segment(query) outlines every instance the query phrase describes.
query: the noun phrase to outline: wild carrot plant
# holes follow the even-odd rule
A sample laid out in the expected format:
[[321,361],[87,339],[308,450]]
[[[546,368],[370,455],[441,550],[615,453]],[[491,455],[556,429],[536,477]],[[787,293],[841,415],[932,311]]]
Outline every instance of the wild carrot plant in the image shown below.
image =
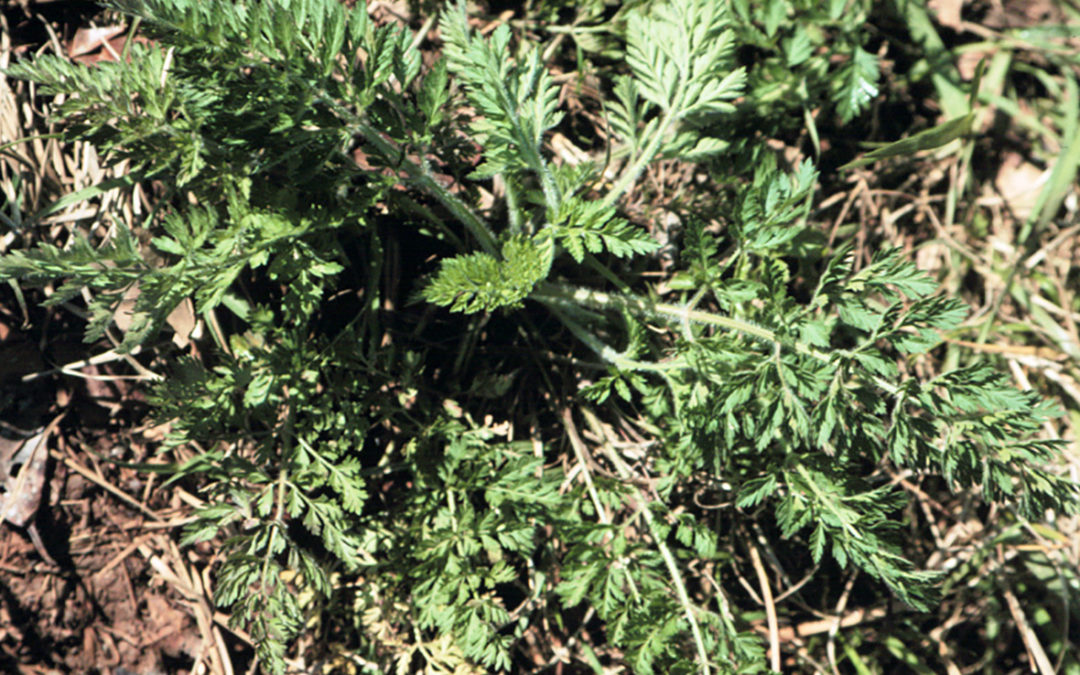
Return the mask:
[[[861,259],[845,241],[828,242],[809,220],[820,178],[810,161],[783,169],[760,133],[803,121],[803,108],[822,106],[843,122],[857,117],[878,92],[878,66],[854,20],[828,35],[826,10],[781,1],[762,19],[743,2],[672,0],[620,8],[596,75],[603,98],[591,162],[563,161],[548,143],[568,122],[544,46],[506,22],[483,34],[470,25],[464,3],[446,6],[437,22],[442,55],[426,64],[419,48],[429,35],[371,21],[362,2],[350,10],[334,0],[115,0],[106,4],[135,18],[150,44],[131,46],[128,61],[86,66],[43,55],[8,71],[66,99],[58,110],[65,139],[88,141],[130,171],[108,189],[153,186],[154,208],[138,223],[114,218],[103,238],[72,231],[69,241],[11,253],[0,261],[0,276],[32,285],[62,281],[48,304],[88,298],[87,341],[100,340],[129,289],[139,292],[121,350],[144,349],[168,375],[151,390],[156,417],[173,425],[162,452],[184,445],[195,454],[170,479],[198,489],[206,503],[182,540],[220,542],[214,598],[257,638],[265,670],[283,673],[294,637],[309,630],[350,658],[356,672],[463,672],[523,669],[525,637],[561,636],[563,648],[594,668],[619,663],[633,672],[765,672],[765,639],[750,628],[756,607],[737,580],[743,556],[778,551],[792,576],[862,570],[876,590],[916,613],[934,606],[940,574],[922,568],[901,535],[910,496],[890,477],[898,471],[940,476],[951,491],[973,490],[1029,519],[1076,507],[1076,487],[1047,468],[1059,447],[1034,435],[1054,409],[986,364],[920,377],[944,335],[963,322],[969,310],[895,249]],[[668,159],[696,165],[709,191],[676,212],[681,234],[624,209],[650,167]],[[166,317],[189,297],[210,334],[195,358],[168,347]],[[780,40],[788,11],[810,17]],[[759,49],[770,57],[746,63],[743,48]]]

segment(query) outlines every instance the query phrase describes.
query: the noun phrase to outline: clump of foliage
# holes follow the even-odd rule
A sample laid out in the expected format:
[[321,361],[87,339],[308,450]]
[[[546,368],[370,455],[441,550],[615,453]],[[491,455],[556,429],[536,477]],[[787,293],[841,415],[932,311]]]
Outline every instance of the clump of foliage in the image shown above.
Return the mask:
[[[151,45],[131,47],[130,61],[86,67],[44,56],[9,70],[67,98],[59,110],[67,140],[85,139],[131,167],[125,183],[154,182],[161,196],[143,223],[114,222],[102,242],[74,234],[68,244],[15,252],[0,260],[0,276],[38,284],[64,280],[47,303],[67,302],[89,289],[87,341],[100,340],[128,290],[140,290],[121,350],[155,347],[169,374],[152,392],[157,416],[173,425],[163,451],[184,444],[200,450],[172,478],[198,487],[207,502],[183,540],[221,542],[215,599],[256,637],[265,669],[282,673],[291,641],[301,631],[317,631],[372,672],[421,668],[459,672],[523,668],[519,647],[530,632],[571,638],[593,668],[617,659],[634,672],[764,672],[766,642],[750,628],[751,605],[731,573],[745,541],[759,535],[822,578],[853,567],[873,578],[872,588],[919,612],[934,605],[939,575],[910,558],[899,534],[908,497],[884,468],[940,475],[952,490],[974,489],[1032,519],[1076,506],[1076,487],[1046,468],[1059,449],[1033,435],[1054,409],[985,364],[920,378],[915,367],[968,312],[896,250],[883,250],[864,265],[845,244],[832,246],[806,222],[819,176],[810,162],[783,171],[760,137],[735,138],[723,130],[749,122],[791,84],[845,122],[863,110],[876,90],[877,66],[853,26],[833,47],[850,59],[831,71],[825,36],[813,21],[780,40],[784,2],[755,17],[745,3],[672,0],[620,12],[619,65],[604,74],[607,166],[555,161],[545,139],[563,121],[557,85],[538,47],[502,23],[487,36],[471,29],[463,3],[447,8],[438,22],[444,56],[425,68],[413,33],[331,0],[275,0],[249,4],[211,0],[115,0],[108,5],[139,18]],[[663,158],[696,163],[718,185],[709,216],[686,212],[678,260],[658,285],[643,273],[656,267],[657,232],[619,210],[648,167]],[[190,297],[216,340],[196,358],[175,355],[160,340],[170,311]],[[736,52],[749,44],[776,52],[805,76],[778,82],[774,57],[747,69]],[[842,2],[794,9],[832,21]]]

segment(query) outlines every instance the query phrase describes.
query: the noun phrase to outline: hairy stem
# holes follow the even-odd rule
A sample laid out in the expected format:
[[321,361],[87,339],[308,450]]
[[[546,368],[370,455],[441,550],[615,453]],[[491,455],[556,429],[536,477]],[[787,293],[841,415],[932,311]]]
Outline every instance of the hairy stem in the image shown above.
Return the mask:
[[[835,357],[854,359],[855,353],[841,349],[823,350],[796,340],[784,340],[773,331],[746,321],[709,312],[652,300],[629,294],[615,294],[578,287],[571,287],[561,284],[546,282],[537,286],[529,298],[550,306],[565,321],[567,309],[582,307],[605,311],[624,309],[640,317],[658,319],[671,325],[684,326],[689,323],[697,323],[743,334],[769,343],[783,349],[788,349],[826,363],[832,363]],[[900,391],[898,386],[878,376],[871,376],[870,380],[882,391],[894,396]],[[600,355],[619,367],[634,366],[624,357],[608,348]],[[584,329],[566,324],[580,337]],[[609,354],[620,361],[608,360]],[[655,364],[647,364],[652,367],[644,369],[655,369]],[[582,338],[588,345],[593,344]]]
[[681,324],[694,323],[709,325],[743,334],[778,345],[791,348],[798,352],[826,361],[830,360],[829,353],[799,342],[785,343],[772,331],[742,320],[666,303],[659,303],[631,295],[614,294],[583,288],[573,288],[546,282],[530,296],[539,301],[560,304],[569,303],[594,309],[606,310],[624,308],[640,316],[653,316]]

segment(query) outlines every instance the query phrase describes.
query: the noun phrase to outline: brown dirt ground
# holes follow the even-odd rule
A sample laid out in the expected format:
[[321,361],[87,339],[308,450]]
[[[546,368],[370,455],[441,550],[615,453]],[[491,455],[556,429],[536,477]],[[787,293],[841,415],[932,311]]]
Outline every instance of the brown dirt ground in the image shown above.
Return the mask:
[[[0,293],[0,480],[7,479],[0,494],[0,510],[9,522],[0,524],[0,672],[25,674],[96,673],[103,675],[148,675],[197,672],[242,673],[253,661],[246,637],[225,628],[227,617],[213,611],[208,572],[215,560],[209,547],[181,552],[177,545],[180,529],[199,499],[181,490],[155,491],[158,476],[115,463],[153,462],[164,429],[144,426],[147,407],[134,380],[112,378],[131,371],[130,363],[104,362],[88,366],[76,363],[109,346],[83,344],[76,310],[43,311],[36,306],[45,296],[30,293],[21,299],[5,284]],[[68,0],[50,2],[0,2],[0,67],[26,52],[51,47],[85,63],[108,57],[122,47],[123,33],[94,23],[101,18],[93,3]],[[58,192],[102,178],[93,157],[71,160],[79,151],[37,141],[24,148],[33,165],[22,177],[37,181],[26,193],[37,202],[54,199]],[[28,106],[33,94],[6,79],[0,83],[1,143],[43,131],[40,114]],[[6,163],[3,179],[8,182],[16,168]],[[10,250],[11,236],[0,242],[0,252]],[[33,441],[40,441],[35,455],[24,452]],[[79,364],[79,370],[59,371],[66,364]],[[41,204],[24,205],[29,212]]]

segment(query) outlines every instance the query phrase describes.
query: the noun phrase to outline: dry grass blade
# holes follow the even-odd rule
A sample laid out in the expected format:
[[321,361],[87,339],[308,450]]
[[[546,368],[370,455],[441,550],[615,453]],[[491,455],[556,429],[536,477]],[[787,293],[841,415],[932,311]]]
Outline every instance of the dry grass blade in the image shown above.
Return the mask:
[[99,473],[86,467],[59,451],[53,450],[51,454],[54,458],[92,482],[120,499],[126,503],[154,520],[163,520],[160,516],[154,511],[115,486]]
[[186,562],[174,543],[155,535],[153,539],[163,556],[155,554],[146,544],[138,545],[138,550],[160,576],[185,598],[196,620],[201,636],[200,652],[197,656],[193,672],[206,672],[207,667],[212,675],[233,675],[232,662],[220,631],[216,626],[212,602],[203,585],[198,571]]
[[754,568],[757,575],[766,613],[770,648],[769,653],[770,666],[773,671],[780,672],[780,652],[778,622],[775,603],[767,574],[755,544],[751,540],[748,544],[748,551]]
[[1036,634],[1031,628],[1017,598],[1011,588],[1006,588],[1002,590],[1006,599],[1009,611],[1015,622],[1032,663],[1032,671],[1037,672],[1041,675],[1055,675],[1055,670],[1048,657]]

